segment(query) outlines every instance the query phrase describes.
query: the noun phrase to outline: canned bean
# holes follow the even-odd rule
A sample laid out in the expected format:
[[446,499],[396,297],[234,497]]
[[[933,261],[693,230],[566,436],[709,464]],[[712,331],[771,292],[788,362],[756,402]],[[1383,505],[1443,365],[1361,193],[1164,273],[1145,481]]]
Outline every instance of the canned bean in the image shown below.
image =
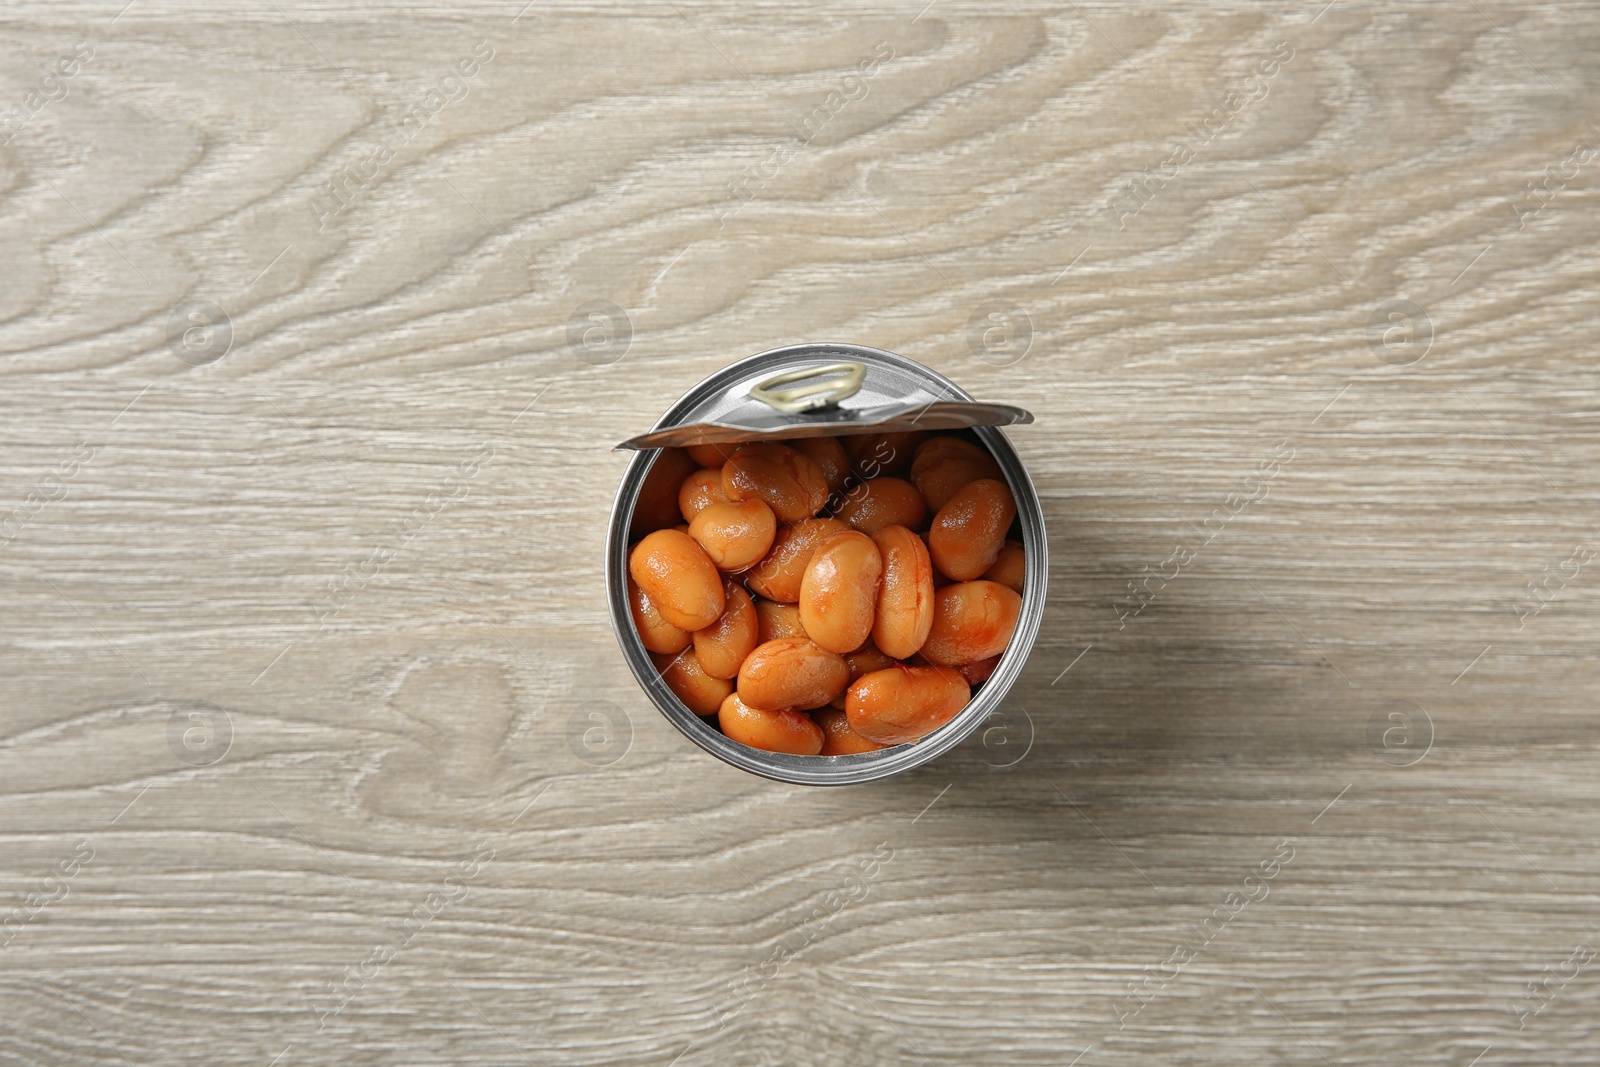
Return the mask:
[[1001,653],[969,663],[958,665],[956,669],[961,673],[971,686],[975,686],[987,680],[993,673],[1001,658]]
[[738,673],[738,692],[745,705],[762,710],[807,710],[825,705],[849,684],[848,668],[842,657],[818,646],[807,638],[781,638],[759,645],[745,660]]
[[740,446],[736,444],[708,444],[690,445],[685,450],[694,462],[703,468],[719,470]]
[[826,477],[817,464],[804,454],[782,444],[743,444],[722,467],[724,491],[730,501],[757,499],[765,503],[781,522],[790,523],[815,516],[827,502],[829,491]]
[[780,603],[762,598],[753,598],[757,615],[759,644],[783,637],[804,637],[805,633],[799,617],[798,605]]
[[992,581],[976,580],[946,586],[936,592],[933,623],[920,653],[931,663],[953,666],[971,663],[998,654],[1006,648],[1016,627],[1021,607],[1021,597],[1009,588]]
[[735,503],[710,503],[701,509],[690,523],[689,534],[704,550],[718,569],[727,572],[741,571],[762,559],[771,547],[776,531],[776,521],[770,508],[760,500],[751,499]]
[[871,538],[854,529],[831,536],[818,545],[806,567],[802,581],[799,605],[801,622],[808,636],[822,648],[841,654],[858,649],[872,631],[875,609],[883,567],[881,553]]
[[823,473],[830,493],[837,493],[842,490],[851,471],[850,459],[840,441],[834,437],[812,437],[798,439],[792,442],[793,447],[811,459]]
[[834,517],[869,536],[888,525],[900,525],[912,530],[922,529],[927,516],[927,506],[921,495],[911,483],[895,477],[880,477],[863,482],[846,492],[834,513]]
[[693,471],[681,484],[678,494],[679,511],[685,523],[691,523],[700,510],[713,503],[729,503],[723,491],[720,468]]
[[846,710],[831,707],[825,710],[813,713],[812,717],[823,733],[823,742],[819,755],[826,756],[848,755],[879,750],[886,746],[862,737],[850,725]]
[[653,661],[663,681],[696,715],[707,716],[716,714],[723,701],[733,690],[733,683],[729,680],[715,678],[705,672],[691,647],[674,656],[652,654]]
[[918,740],[953,718],[968,702],[970,690],[965,678],[953,668],[938,666],[914,667],[898,666],[865,675],[850,686],[846,709],[850,725],[860,736],[881,744],[892,745]]
[[925,441],[917,448],[909,477],[924,498],[928,507],[936,512],[945,505],[958,489],[972,481],[982,479],[1005,480],[999,466],[987,452],[958,437],[936,436]]
[[[870,638],[859,648],[843,656],[850,671],[848,679],[851,685],[863,675],[894,666],[897,661],[881,651]],[[829,703],[831,707],[841,710],[845,709],[845,693],[842,692]]]
[[1001,550],[994,564],[982,575],[984,579],[997,582],[1010,588],[1020,595],[1023,591],[1026,574],[1026,559],[1023,547],[1020,543],[1013,540],[1007,540]]
[[831,518],[814,518],[779,527],[775,535],[773,544],[767,555],[742,576],[748,587],[765,599],[786,603],[798,603],[805,570],[817,546],[831,536],[850,529],[843,523]]
[[637,583],[630,577],[628,581],[631,614],[642,643],[651,652],[675,654],[687,647],[691,640],[691,633],[673,626],[665,620]]
[[892,431],[851,435],[845,439],[845,445],[851,457],[854,471],[863,479],[871,479],[883,476],[902,476],[909,470],[916,448],[929,434],[919,431]]
[[927,637],[933,621],[934,599],[933,568],[928,551],[922,539],[904,526],[892,525],[878,531],[873,538],[880,551],[883,562],[883,577],[877,600],[872,632],[874,642],[886,655],[898,659],[908,658],[920,650]]
[[736,692],[725,697],[718,712],[718,723],[723,733],[730,739],[757,749],[803,756],[815,756],[821,754],[825,741],[823,730],[805,712],[790,710],[765,711],[754,709],[743,703]]
[[635,546],[629,557],[629,571],[634,580],[650,599],[666,622],[683,630],[694,631],[711,624],[720,616],[725,605],[721,575],[701,545],[688,535],[676,530],[661,529],[647,535]]
[[735,679],[743,661],[758,645],[759,622],[755,608],[750,597],[742,587],[730,581],[724,587],[726,605],[723,614],[710,626],[694,632],[692,636],[696,657],[705,673],[720,679]]
[[938,512],[929,530],[928,545],[933,564],[944,574],[960,582],[978,578],[995,563],[1004,544],[1007,531],[1016,515],[1016,506],[1009,488],[1003,482],[992,479],[979,479],[961,487]]

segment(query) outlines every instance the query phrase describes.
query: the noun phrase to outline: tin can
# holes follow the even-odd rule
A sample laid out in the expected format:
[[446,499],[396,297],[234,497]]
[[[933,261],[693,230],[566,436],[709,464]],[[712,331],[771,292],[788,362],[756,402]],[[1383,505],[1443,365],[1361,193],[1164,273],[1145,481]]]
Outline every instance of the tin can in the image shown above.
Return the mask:
[[[1020,615],[1013,636],[994,671],[953,719],[921,740],[866,753],[824,757],[799,756],[753,749],[730,739],[690,710],[660,677],[632,622],[628,593],[628,560],[634,512],[653,466],[664,453],[659,447],[637,452],[626,469],[611,511],[606,540],[606,589],[612,625],[628,667],[653,704],[691,742],[730,765],[773,780],[804,785],[845,785],[871,781],[920,767],[958,744],[997,711],[1025,666],[1043,618],[1048,576],[1047,541],[1042,506],[1024,465],[1001,428],[980,424],[970,430],[998,463],[1015,498],[1026,567]],[[866,367],[862,391],[881,401],[905,400],[941,408],[941,402],[973,403],[973,398],[945,377],[912,360],[886,351],[853,344],[807,343],[770,350],[729,365],[694,386],[658,419],[655,431],[710,421],[748,401],[751,389],[779,374],[846,360]],[[853,432],[868,432],[876,427],[865,423]]]

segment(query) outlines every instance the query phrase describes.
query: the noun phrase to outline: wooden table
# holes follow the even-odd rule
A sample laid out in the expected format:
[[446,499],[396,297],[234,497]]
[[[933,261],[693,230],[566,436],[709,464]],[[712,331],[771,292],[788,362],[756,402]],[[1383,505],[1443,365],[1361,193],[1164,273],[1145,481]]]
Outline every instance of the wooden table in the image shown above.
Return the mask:
[[[1600,1056],[1597,572],[1600,16],[1577,5],[1341,3],[1145,8],[904,3],[830,14],[791,6],[424,4],[384,13],[274,1],[229,15],[175,2],[12,5],[0,21],[0,205],[5,718],[0,763],[0,1058],[4,1064],[1441,1064],[1594,1064]],[[983,397],[1031,407],[1038,423],[1012,432],[1046,503],[1053,569],[1044,631],[1003,715],[936,764],[869,787],[815,791],[762,782],[701,755],[653,710],[622,665],[602,598],[602,531],[625,458],[608,450],[724,362],[785,342],[852,339],[916,357]]]

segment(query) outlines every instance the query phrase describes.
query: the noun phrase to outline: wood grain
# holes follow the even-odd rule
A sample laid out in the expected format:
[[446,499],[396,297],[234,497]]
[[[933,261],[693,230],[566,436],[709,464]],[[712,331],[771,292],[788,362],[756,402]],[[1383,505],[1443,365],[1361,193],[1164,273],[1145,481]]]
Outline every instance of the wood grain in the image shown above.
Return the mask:
[[[0,28],[0,140],[0,436],[0,676],[0,1064],[380,1064],[1591,1064],[1596,1059],[1600,917],[1596,414],[1600,15],[1558,3],[980,6],[946,2],[800,12],[789,5],[269,5],[238,10],[122,3],[9,6]],[[813,791],[762,782],[706,759],[655,714],[622,665],[604,611],[601,535],[624,459],[608,451],[724,362],[783,342],[866,342],[922,360],[983,397],[1030,406],[1039,422],[1011,433],[1046,501],[1053,569],[1046,625],[1004,718],[928,768],[868,787]]]

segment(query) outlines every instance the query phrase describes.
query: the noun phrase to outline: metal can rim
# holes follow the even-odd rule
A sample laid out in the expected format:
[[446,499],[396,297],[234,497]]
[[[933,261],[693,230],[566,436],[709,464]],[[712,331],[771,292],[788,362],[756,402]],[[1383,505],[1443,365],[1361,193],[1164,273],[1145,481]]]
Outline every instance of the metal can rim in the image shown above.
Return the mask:
[[[1001,428],[973,428],[1003,470],[1016,500],[1027,561],[1021,613],[1011,641],[992,675],[957,717],[918,742],[862,754],[825,757],[796,756],[753,749],[727,738],[686,707],[662,680],[633,626],[627,596],[628,531],[640,488],[662,450],[635,453],[625,471],[612,507],[606,538],[606,589],[613,630],[630,671],[657,709],[696,746],[734,767],[772,780],[799,785],[855,785],[903,773],[927,763],[959,744],[997,711],[1022,672],[1042,622],[1048,582],[1048,548],[1042,506],[1026,467]],[[809,342],[775,348],[731,363],[696,383],[657,420],[653,430],[676,425],[718,391],[769,363],[773,371],[811,360],[844,357],[887,366],[921,379],[930,389],[947,393],[949,399],[971,401],[972,397],[952,381],[923,364],[891,352],[852,343]]]

